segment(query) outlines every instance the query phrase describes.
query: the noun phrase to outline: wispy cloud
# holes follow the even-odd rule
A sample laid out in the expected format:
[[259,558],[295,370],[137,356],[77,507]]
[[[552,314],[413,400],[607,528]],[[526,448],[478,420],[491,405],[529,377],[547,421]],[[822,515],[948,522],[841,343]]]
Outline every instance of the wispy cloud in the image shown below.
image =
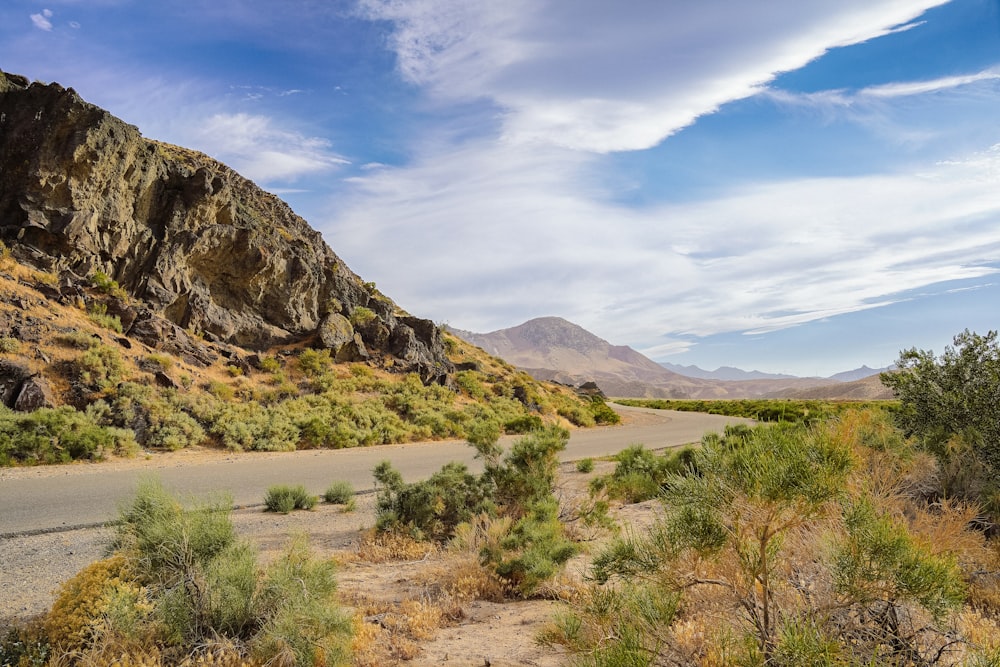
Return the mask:
[[543,143],[596,152],[645,149],[728,102],[751,96],[778,73],[799,68],[831,48],[857,43],[914,25],[909,21],[946,0],[852,0],[809,2],[781,0],[769,4],[766,12],[752,3],[731,0],[709,3],[655,3],[644,5],[639,22],[636,13],[599,0],[568,3],[520,0],[501,3],[472,3],[461,0],[361,0],[367,15],[394,22],[393,44],[402,74],[443,102],[489,99],[500,111],[507,141]]
[[981,82],[1000,79],[1000,71],[992,69],[969,75],[945,77],[926,81],[902,82],[870,87],[861,90],[857,95],[862,97],[891,98],[926,94],[944,91],[959,87]]
[[668,334],[676,338],[740,331],[760,333],[892,303],[898,293],[941,282],[990,275],[1000,254],[1000,178],[988,176],[1000,167],[1000,149],[928,167],[922,172],[841,178],[788,180],[735,191],[719,198],[640,210],[596,201],[588,184],[596,163],[577,152],[555,149],[540,151],[509,145],[480,145],[431,156],[407,169],[382,169],[354,179],[357,197],[327,233],[333,245],[361,275],[374,275],[401,304],[418,303],[427,315],[450,320],[457,326],[483,331],[501,328],[533,316],[558,314],[592,328],[605,338],[655,346]]
[[293,180],[306,175],[329,170],[349,162],[334,152],[327,140],[276,127],[272,119],[262,115],[220,113],[210,117],[199,127],[192,131],[197,134],[195,145],[230,165],[247,177],[262,183]]
[[43,9],[41,13],[31,14],[30,19],[36,28],[46,31],[50,31],[54,28],[51,19],[54,13],[49,9]]

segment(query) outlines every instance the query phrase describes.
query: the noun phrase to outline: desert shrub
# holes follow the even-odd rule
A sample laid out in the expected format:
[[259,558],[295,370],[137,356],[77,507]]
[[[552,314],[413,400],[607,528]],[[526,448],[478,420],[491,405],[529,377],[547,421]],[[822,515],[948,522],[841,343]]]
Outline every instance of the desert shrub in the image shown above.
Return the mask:
[[[742,607],[761,653],[768,659],[774,650],[778,616],[775,599],[775,579],[781,563],[781,545],[791,530],[824,515],[830,508],[829,502],[841,495],[852,460],[846,446],[802,427],[779,425],[755,428],[724,438],[706,438],[696,458],[701,475],[672,476],[664,487],[664,519],[647,534],[623,538],[595,558],[594,569],[598,581],[606,581],[611,575],[634,576],[650,572],[661,572],[680,557],[710,558],[726,549],[738,554],[739,568],[730,576],[738,604]],[[690,581],[678,582],[678,589],[704,583],[695,576]],[[737,581],[751,581],[761,588],[749,592]]]
[[599,396],[595,396],[590,399],[588,407],[594,418],[595,424],[616,424],[620,423],[621,419],[620,415],[616,412]]
[[83,649],[92,639],[100,620],[109,607],[113,591],[119,587],[132,585],[133,574],[128,573],[128,563],[123,554],[116,554],[90,564],[62,585],[50,610],[45,619],[45,629],[48,640],[58,651],[70,651]]
[[453,535],[456,527],[487,507],[487,498],[479,479],[468,471],[464,464],[453,462],[446,465],[427,480],[405,485],[400,475],[388,461],[383,461],[372,471],[379,487],[377,505],[378,516],[377,527],[383,531],[404,531],[418,538],[439,541],[445,541]]
[[154,370],[165,372],[169,371],[173,366],[174,362],[173,358],[168,355],[157,353],[153,353],[146,356],[144,361],[145,365]]
[[223,403],[216,406],[216,410],[210,414],[208,432],[218,437],[225,447],[237,451],[294,451],[300,441],[300,432],[288,414],[278,406],[272,406],[262,409],[260,405],[235,403]]
[[287,664],[305,667],[316,665],[341,665],[349,662],[352,630],[350,617],[341,610],[336,598],[335,566],[332,560],[320,560],[313,557],[306,539],[295,539],[284,554],[270,565],[265,572],[259,596],[264,618],[259,621],[260,629],[249,642],[251,654],[263,664]]
[[58,343],[67,347],[84,350],[88,349],[92,346],[100,342],[100,339],[93,335],[80,331],[73,331],[60,334],[55,338]]
[[[52,656],[52,647],[42,631],[35,625],[30,625],[23,627],[9,627],[0,638],[0,665],[14,667],[44,667],[49,664]],[[3,259],[2,248],[0,248],[0,268],[3,268]]]
[[103,390],[109,389],[123,380],[126,373],[126,367],[118,351],[112,347],[93,340],[87,350],[71,363],[79,380],[84,384],[94,389]]
[[315,496],[308,493],[303,485],[275,485],[268,488],[264,500],[266,511],[279,512],[283,514],[287,514],[296,509],[309,510],[315,506],[317,500]]
[[543,428],[544,424],[540,416],[532,414],[523,415],[507,420],[504,424],[504,432],[512,434],[523,434]]
[[[230,502],[220,498],[187,508],[155,481],[147,480],[139,485],[135,498],[122,509],[115,540],[116,552],[109,558],[89,566],[64,585],[44,624],[45,635],[60,652],[58,664],[218,664],[244,664],[239,661],[251,656],[254,664],[279,664],[305,667],[318,664],[346,664],[351,626],[334,597],[336,586],[332,561],[315,559],[304,540],[297,540],[265,570],[258,567],[256,553],[248,542],[237,539],[229,518]],[[211,645],[228,647],[221,651],[201,651]]]
[[103,327],[119,333],[123,331],[122,325],[119,315],[107,315],[107,306],[102,303],[94,302],[89,305],[87,309],[88,318],[93,322]]
[[378,318],[374,311],[366,307],[360,306],[354,309],[351,314],[349,320],[353,326],[362,326]]
[[21,348],[21,344],[19,340],[15,338],[7,336],[0,337],[0,353],[11,354],[19,352]]
[[402,531],[415,537],[443,542],[452,538],[461,525],[483,517],[503,517],[506,534],[491,541],[479,554],[480,562],[504,581],[507,588],[525,596],[531,595],[575,553],[575,547],[565,536],[558,515],[558,504],[552,494],[558,452],[565,447],[569,434],[563,429],[552,427],[520,438],[501,459],[502,450],[496,445],[499,427],[473,444],[485,461],[482,476],[472,475],[463,464],[450,463],[425,481],[407,484],[387,460],[375,468],[374,475],[379,488],[377,528],[381,531]]
[[239,377],[243,375],[243,370],[238,366],[230,364],[226,366],[226,370],[230,377]]
[[590,427],[595,425],[595,419],[593,413],[584,406],[576,404],[574,405],[560,407],[557,412],[561,416],[568,420],[571,424],[581,427]]
[[98,290],[103,293],[120,298],[127,298],[127,294],[124,289],[120,287],[118,283],[103,272],[98,270],[91,277],[91,284]]
[[485,398],[487,392],[479,380],[477,372],[465,370],[466,371],[460,371],[455,374],[455,381],[458,386],[464,393],[473,398],[479,400]]
[[665,629],[670,626],[677,612],[680,594],[659,583],[623,582],[621,586],[614,588],[594,588],[589,590],[575,610],[564,612],[556,616],[542,632],[539,640],[546,645],[562,645],[572,653],[587,655],[587,660],[576,663],[604,667],[654,665],[664,641]]
[[260,357],[259,364],[260,370],[267,373],[276,373],[280,371],[282,365],[280,360],[278,358],[270,356]]
[[306,348],[298,356],[297,361],[300,371],[308,377],[316,377],[329,370],[332,363],[331,354],[329,349],[317,350],[310,348]]
[[[888,623],[887,609],[898,606],[901,601],[913,600],[938,618],[964,601],[965,591],[961,572],[954,557],[934,554],[917,543],[904,525],[888,516],[879,513],[871,499],[859,499],[847,505],[844,517],[848,536],[840,543],[834,556],[834,579],[837,589],[860,605],[868,608],[873,616],[884,614]],[[887,641],[895,639],[896,628],[884,627]]]
[[236,394],[235,389],[227,383],[215,380],[210,380],[207,385],[206,388],[209,393],[220,400],[225,401],[234,401]]
[[326,502],[334,504],[346,504],[354,498],[354,488],[349,482],[340,480],[332,483],[326,490],[323,497]]
[[138,449],[132,431],[101,425],[93,410],[81,412],[69,406],[62,406],[58,408],[42,408],[30,413],[18,413],[0,405],[0,465],[32,465],[54,463],[63,463],[79,459],[100,460],[111,454],[133,456]]
[[535,499],[526,506],[525,513],[513,526],[509,534],[501,541],[498,549],[484,549],[480,555],[481,562],[491,566],[497,574],[522,596],[527,597],[533,595],[542,584],[552,578],[559,570],[579,549],[566,537],[560,520],[558,502],[550,493],[547,497]]
[[148,386],[126,382],[119,385],[110,401],[110,407],[104,418],[104,423],[131,429],[142,446],[174,451],[199,444],[205,440],[206,433],[199,423],[187,410],[186,406],[171,392],[159,392]]
[[[618,498],[630,503],[641,502],[658,496],[667,482],[672,476],[691,472],[695,463],[694,449],[685,447],[677,450],[669,450],[660,455],[645,449],[640,443],[629,447],[615,455],[616,467],[612,474],[595,478],[591,483],[591,491],[595,493],[604,490],[610,498]],[[738,431],[732,431],[729,435],[731,441]]]
[[575,468],[579,473],[591,473],[594,469],[594,460],[589,457],[577,461]]

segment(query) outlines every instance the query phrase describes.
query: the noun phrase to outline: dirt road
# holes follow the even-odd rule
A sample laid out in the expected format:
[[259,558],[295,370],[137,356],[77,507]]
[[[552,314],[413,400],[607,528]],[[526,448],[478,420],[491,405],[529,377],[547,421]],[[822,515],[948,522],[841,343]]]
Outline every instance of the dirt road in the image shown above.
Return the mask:
[[[448,461],[462,461],[474,468],[473,449],[460,440],[337,450],[316,450],[282,453],[261,453],[187,452],[151,455],[128,461],[0,470],[0,539],[101,525],[114,518],[120,502],[132,493],[138,480],[145,475],[154,475],[180,494],[203,494],[219,490],[231,494],[237,508],[260,504],[268,487],[277,484],[304,484],[312,493],[321,493],[335,480],[348,480],[358,492],[373,488],[372,468],[386,458],[410,481],[428,477]],[[661,411],[615,406],[623,416],[623,426],[575,430],[561,460],[574,460],[616,453],[631,444],[640,443],[651,449],[697,442],[705,431],[721,430],[725,424],[744,420],[704,414]],[[503,442],[508,445],[514,438],[504,438]]]

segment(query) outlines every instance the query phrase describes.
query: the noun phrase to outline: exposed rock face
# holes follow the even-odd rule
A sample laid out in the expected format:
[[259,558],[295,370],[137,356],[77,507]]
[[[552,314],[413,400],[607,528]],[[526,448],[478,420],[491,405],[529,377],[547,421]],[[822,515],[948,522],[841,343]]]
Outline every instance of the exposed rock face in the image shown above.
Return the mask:
[[16,411],[30,412],[42,408],[52,408],[56,406],[57,402],[48,381],[39,376],[33,376],[24,381],[13,407]]
[[[0,72],[0,236],[19,258],[49,270],[69,270],[83,277],[102,270],[158,317],[211,339],[254,349],[314,336],[341,357],[364,358],[392,356],[394,369],[419,372],[426,381],[441,381],[450,370],[438,329],[428,321],[399,315],[393,303],[366,287],[309,226],[284,203],[220,163],[200,153],[144,139],[136,129],[57,84],[28,83],[25,78]],[[351,324],[350,315],[363,306],[378,317],[356,332]],[[139,314],[132,328],[150,322]]]

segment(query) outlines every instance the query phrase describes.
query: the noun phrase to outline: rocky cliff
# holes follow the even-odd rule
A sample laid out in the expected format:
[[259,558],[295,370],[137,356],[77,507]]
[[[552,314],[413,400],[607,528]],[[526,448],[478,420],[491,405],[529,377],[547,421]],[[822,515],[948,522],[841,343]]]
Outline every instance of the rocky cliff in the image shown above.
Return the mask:
[[333,350],[341,360],[368,360],[406,372],[419,372],[425,382],[442,381],[450,370],[438,329],[431,321],[410,317],[352,272],[308,225],[285,204],[224,165],[200,153],[143,138],[137,128],[82,100],[72,88],[28,82],[27,78],[0,72],[0,237],[21,260],[60,275],[64,285],[102,272],[116,281],[134,301],[129,319],[146,332],[191,331],[208,339],[252,349],[305,340]]

